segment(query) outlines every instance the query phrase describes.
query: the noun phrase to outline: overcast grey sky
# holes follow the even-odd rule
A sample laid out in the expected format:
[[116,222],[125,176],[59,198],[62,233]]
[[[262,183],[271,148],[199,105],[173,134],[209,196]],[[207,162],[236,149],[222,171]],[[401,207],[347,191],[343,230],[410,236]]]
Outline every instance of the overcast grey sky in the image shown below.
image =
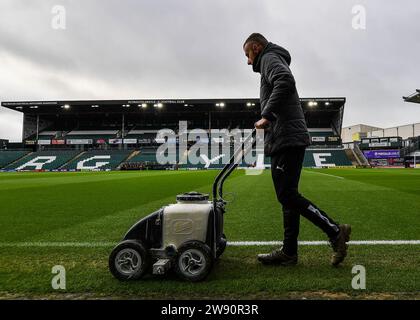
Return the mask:
[[[233,0],[227,1],[211,0],[86,0],[48,1],[1,0],[0,7],[0,101],[27,100],[167,98],[226,98],[259,97],[259,75],[252,72],[242,52],[243,41],[251,32],[261,32],[271,41],[287,48],[292,54],[292,67],[301,97],[343,96],[347,98],[343,125],[363,123],[384,127],[420,122],[420,105],[404,103],[401,96],[410,94],[420,87],[420,42],[418,38],[420,27],[420,5],[418,0],[386,1],[382,0],[351,1],[323,0]],[[0,107],[0,138],[21,141],[22,114]],[[54,16],[51,11],[55,5],[63,5],[66,11],[66,29],[53,29],[50,24]],[[354,29],[352,7],[361,4],[366,10],[366,29]]]

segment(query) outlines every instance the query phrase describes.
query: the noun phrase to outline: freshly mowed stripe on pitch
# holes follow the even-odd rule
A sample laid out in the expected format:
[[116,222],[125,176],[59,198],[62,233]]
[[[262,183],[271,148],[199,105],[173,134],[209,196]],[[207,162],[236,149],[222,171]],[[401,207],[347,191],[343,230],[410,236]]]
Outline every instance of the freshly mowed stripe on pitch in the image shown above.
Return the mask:
[[[0,235],[0,241],[30,240],[37,234],[74,226],[134,208],[169,197],[173,198],[175,194],[198,188],[212,180],[216,172],[164,172],[160,171],[133,174],[121,173],[112,173],[90,174],[86,173],[65,175],[51,178],[51,185],[44,182],[48,177],[43,176],[43,172],[39,175],[42,185],[33,185],[38,179],[23,180],[20,188],[7,188],[8,181],[0,183],[3,188],[0,193],[0,224],[7,226]],[[114,224],[103,225],[103,233],[114,229]],[[89,234],[80,234],[78,239],[89,238]],[[161,201],[155,209],[167,203]],[[150,212],[139,212],[143,216]],[[40,173],[31,173],[35,175]]]
[[[4,173],[0,173],[0,190],[18,189],[40,187],[64,184],[75,184],[124,179],[139,179],[144,177],[163,176],[161,175],[169,176],[174,175],[181,176],[184,174],[188,174],[191,172],[183,171],[159,171],[137,172],[112,171],[110,172],[69,172],[65,173],[55,172],[40,172],[36,173],[30,172],[23,172],[9,173],[7,177],[3,177]],[[207,173],[204,171],[198,171],[201,173]]]
[[[216,171],[187,172],[138,172],[133,174],[125,172],[97,173],[48,173],[27,173],[31,180],[42,180],[42,185],[26,188],[26,184],[22,182],[22,189],[3,190],[0,194],[0,223],[6,226],[0,236],[0,242],[45,241],[118,241],[135,221],[164,205],[175,202],[175,196],[179,193],[194,190],[209,193]],[[302,173],[301,192],[338,221],[352,224],[353,228],[352,240],[399,239],[419,239],[418,227],[420,216],[420,196],[389,187],[374,185],[361,180],[375,170],[337,170],[329,169],[325,172],[345,176],[354,171],[362,172],[359,179],[337,179],[328,176]],[[263,241],[281,240],[282,234],[282,218],[281,209],[276,199],[268,170],[262,176],[248,176],[238,170],[226,183],[225,190],[227,199],[235,198],[227,207],[225,219],[225,228],[229,240],[238,241],[246,240]],[[325,240],[325,236],[315,227],[302,218],[300,240]],[[398,173],[393,169],[391,174],[401,177],[400,184],[410,183],[418,177]],[[53,185],[46,184],[49,175]],[[229,195],[233,191],[234,197]]]
[[[182,297],[197,298],[201,297],[262,298],[272,298],[288,296],[288,292],[315,292],[319,291],[344,292],[355,298],[374,292],[419,293],[420,274],[418,270],[420,259],[417,247],[398,247],[378,246],[374,248],[357,246],[350,248],[349,254],[344,264],[338,268],[330,267],[329,262],[331,251],[329,247],[300,247],[300,260],[296,267],[263,266],[255,260],[256,254],[270,249],[270,247],[227,248],[221,260],[217,262],[207,280],[200,283],[189,283],[178,280],[172,273],[164,277],[148,276],[141,280],[129,282],[120,282],[112,277],[107,268],[109,248],[45,248],[35,251],[31,248],[18,248],[0,255],[0,297],[5,293],[21,293],[27,296],[47,294],[55,294],[84,293],[93,295],[114,297],[129,296],[139,298],[175,298]],[[50,268],[57,264],[66,267],[66,291],[56,291],[51,288],[52,273]],[[352,266],[357,264],[366,267],[366,290],[358,291],[352,289],[351,282],[353,277]]]
[[390,188],[401,191],[418,195],[420,194],[420,170],[410,169],[340,169],[330,168],[328,169],[305,169],[305,171],[317,172],[334,175],[347,179],[358,181],[369,184]]
[[[329,214],[332,218],[341,223],[350,223],[353,227],[352,240],[385,239],[419,239],[418,221],[420,220],[420,191],[418,194],[408,193],[398,189],[375,185],[361,181],[350,179],[338,179],[328,176],[311,174],[304,171],[301,180],[300,192]],[[268,171],[264,177],[256,176],[241,176],[234,180],[228,181],[225,190],[235,191],[235,200],[228,208],[225,221],[227,234],[230,240],[245,240],[268,241],[282,238],[282,215],[280,207],[276,200]],[[303,218],[301,218],[300,240],[325,240],[325,236],[315,227]],[[400,180],[399,184],[410,183],[416,180],[417,176],[403,175]],[[341,171],[337,170],[332,174],[337,174]]]

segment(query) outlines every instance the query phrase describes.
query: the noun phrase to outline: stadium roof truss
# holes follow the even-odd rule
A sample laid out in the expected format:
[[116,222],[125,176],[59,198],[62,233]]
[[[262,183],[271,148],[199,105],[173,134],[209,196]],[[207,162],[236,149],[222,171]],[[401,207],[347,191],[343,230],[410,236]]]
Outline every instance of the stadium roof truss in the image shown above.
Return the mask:
[[420,89],[417,89],[415,93],[414,93],[409,96],[405,97],[405,96],[403,97],[404,101],[409,102],[416,103],[420,103]]

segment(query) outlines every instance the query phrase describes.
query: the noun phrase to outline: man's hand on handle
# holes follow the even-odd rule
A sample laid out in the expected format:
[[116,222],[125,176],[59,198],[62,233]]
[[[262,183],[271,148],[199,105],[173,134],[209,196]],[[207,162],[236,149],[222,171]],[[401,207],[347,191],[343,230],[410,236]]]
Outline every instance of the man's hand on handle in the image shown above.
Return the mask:
[[262,118],[254,124],[256,129],[265,129],[270,123],[270,121],[264,118]]

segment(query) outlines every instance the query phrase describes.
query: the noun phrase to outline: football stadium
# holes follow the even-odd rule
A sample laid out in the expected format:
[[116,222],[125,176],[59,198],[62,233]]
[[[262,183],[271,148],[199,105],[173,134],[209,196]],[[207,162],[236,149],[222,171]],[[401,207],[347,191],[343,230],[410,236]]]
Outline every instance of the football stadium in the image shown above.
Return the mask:
[[[0,103],[4,107],[23,113],[23,138],[21,143],[3,142],[0,152],[0,195],[2,232],[0,236],[0,298],[95,299],[99,298],[186,299],[419,299],[420,274],[419,269],[420,170],[414,169],[420,165],[419,147],[420,127],[413,126],[413,135],[407,139],[397,136],[376,137],[371,135],[348,144],[342,141],[342,125],[346,99],[342,97],[300,98],[312,143],[305,151],[300,192],[312,199],[339,220],[352,224],[353,230],[348,256],[341,266],[334,268],[328,263],[331,250],[325,237],[312,225],[302,218],[300,235],[299,262],[295,267],[262,266],[255,258],[258,253],[279,245],[282,235],[281,211],[272,187],[270,170],[264,170],[258,175],[248,174],[249,165],[241,161],[224,186],[227,201],[223,228],[227,243],[225,253],[217,260],[205,281],[195,282],[181,280],[172,272],[145,275],[142,279],[121,282],[113,277],[107,267],[110,253],[134,223],[162,207],[176,202],[176,195],[191,191],[207,194],[211,193],[213,181],[223,167],[222,156],[209,163],[210,151],[196,163],[190,162],[190,153],[196,152],[195,145],[199,143],[209,148],[221,146],[222,140],[209,138],[199,141],[193,136],[188,142],[185,152],[180,152],[180,120],[190,129],[201,128],[208,133],[215,129],[225,129],[231,150],[234,146],[229,133],[236,129],[251,129],[260,112],[260,99],[118,100],[57,101],[10,101]],[[158,148],[164,144],[171,144],[176,152],[175,161],[164,163],[157,160]],[[63,266],[66,272],[65,289],[57,290],[51,284],[55,266]],[[165,139],[160,129],[173,130],[175,139]],[[361,267],[366,271],[366,283],[356,279]],[[263,157],[263,168],[270,168],[270,157]],[[250,186],[255,196],[249,197]]]
[[0,0],[0,307],[4,315],[28,312],[30,317],[51,315],[57,318],[87,308],[79,315],[98,317],[98,312],[153,319],[258,318],[299,317],[302,312],[339,318],[353,313],[356,320],[365,315],[360,307],[373,307],[375,312],[410,314],[409,307],[417,307],[420,300],[420,75],[419,1],[249,0],[236,1],[154,0],[46,0],[40,1]]

